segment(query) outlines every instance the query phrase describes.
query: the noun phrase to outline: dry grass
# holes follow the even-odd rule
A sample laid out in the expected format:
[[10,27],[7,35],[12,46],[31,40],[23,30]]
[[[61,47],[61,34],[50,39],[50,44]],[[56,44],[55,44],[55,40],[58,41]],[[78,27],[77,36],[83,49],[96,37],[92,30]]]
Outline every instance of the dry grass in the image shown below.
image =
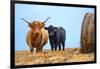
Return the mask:
[[45,50],[44,52],[40,53],[35,53],[35,51],[32,55],[30,51],[16,51],[15,56],[15,64],[18,65],[26,65],[41,64],[45,64],[60,63],[64,63],[77,62],[92,61],[94,61],[94,54],[93,53],[87,54],[82,54],[79,52],[79,48],[69,48],[65,49],[65,51],[53,51],[53,52],[49,50]]

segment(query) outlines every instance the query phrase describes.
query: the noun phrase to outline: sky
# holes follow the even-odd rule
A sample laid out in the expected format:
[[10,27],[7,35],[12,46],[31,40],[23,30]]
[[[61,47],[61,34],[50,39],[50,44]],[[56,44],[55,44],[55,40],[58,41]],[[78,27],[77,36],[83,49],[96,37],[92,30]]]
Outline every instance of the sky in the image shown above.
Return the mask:
[[[84,16],[87,12],[94,13],[94,8],[78,7],[73,7],[65,6],[67,7],[61,6],[54,6],[44,5],[40,5],[24,4],[15,4],[15,49],[16,51],[23,50],[29,50],[29,48],[26,42],[26,37],[28,30],[29,32],[29,28],[27,24],[28,23],[24,23],[26,22],[24,21],[20,18],[25,18],[26,20],[30,22],[35,21],[44,21],[47,17],[51,17],[50,18],[46,23],[46,27],[50,26],[48,25],[53,25],[57,27],[63,27],[65,29],[66,33],[65,49],[66,48],[79,48],[80,46],[80,41],[81,27]],[[51,49],[49,41],[48,42],[43,48],[46,49]]]

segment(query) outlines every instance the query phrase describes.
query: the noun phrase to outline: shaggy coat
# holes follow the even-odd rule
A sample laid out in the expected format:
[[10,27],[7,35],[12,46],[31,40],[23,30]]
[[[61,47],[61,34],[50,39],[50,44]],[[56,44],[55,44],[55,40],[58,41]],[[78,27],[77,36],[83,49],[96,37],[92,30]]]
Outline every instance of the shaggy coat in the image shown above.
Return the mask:
[[34,48],[36,48],[36,52],[41,52],[43,48],[43,47],[48,41],[48,32],[44,29],[45,23],[48,19],[48,18],[43,22],[38,21],[34,21],[31,23],[29,22],[24,19],[23,20],[28,23],[28,25],[30,29],[27,33],[26,37],[26,41],[30,49],[31,53],[33,52]]

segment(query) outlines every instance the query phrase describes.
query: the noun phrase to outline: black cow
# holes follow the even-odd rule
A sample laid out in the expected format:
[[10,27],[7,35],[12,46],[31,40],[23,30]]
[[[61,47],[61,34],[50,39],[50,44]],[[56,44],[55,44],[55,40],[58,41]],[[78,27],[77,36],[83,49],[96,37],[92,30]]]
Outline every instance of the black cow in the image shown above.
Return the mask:
[[55,48],[56,51],[58,46],[60,51],[61,49],[61,44],[63,48],[64,51],[65,47],[65,44],[66,34],[65,30],[61,27],[55,27],[51,25],[49,27],[45,27],[46,31],[47,29],[49,34],[49,39],[51,46],[52,52]]

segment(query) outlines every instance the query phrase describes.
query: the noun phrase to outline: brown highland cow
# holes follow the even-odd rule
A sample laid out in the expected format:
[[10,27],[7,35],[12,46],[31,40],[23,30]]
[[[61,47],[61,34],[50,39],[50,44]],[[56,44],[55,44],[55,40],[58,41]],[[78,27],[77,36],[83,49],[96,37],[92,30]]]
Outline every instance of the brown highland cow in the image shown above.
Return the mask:
[[30,29],[27,34],[26,39],[26,41],[29,46],[31,53],[32,53],[34,48],[36,48],[36,52],[42,52],[43,47],[48,41],[48,33],[44,28],[46,22],[49,18],[49,17],[43,22],[38,21],[34,21],[31,23],[29,22],[24,19],[23,19],[27,24],[28,22],[28,27],[29,25]]

